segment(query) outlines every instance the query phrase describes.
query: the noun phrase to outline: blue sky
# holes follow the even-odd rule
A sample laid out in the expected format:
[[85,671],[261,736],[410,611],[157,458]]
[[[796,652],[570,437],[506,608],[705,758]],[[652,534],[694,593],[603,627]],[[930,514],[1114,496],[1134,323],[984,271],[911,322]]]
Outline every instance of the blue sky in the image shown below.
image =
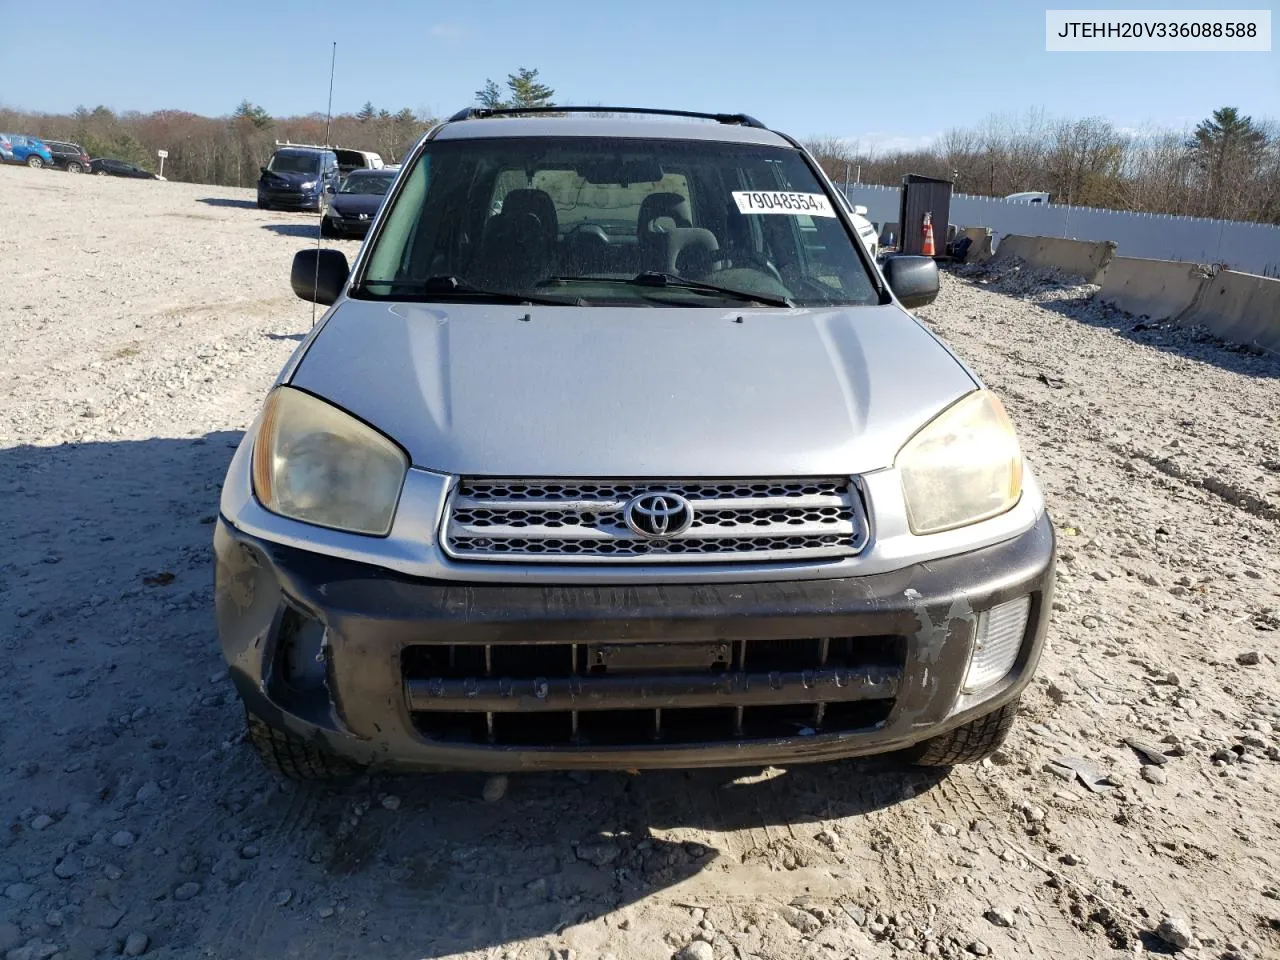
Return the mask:
[[[276,115],[324,111],[331,41],[338,40],[334,112],[355,111],[367,99],[382,107],[446,114],[470,103],[487,76],[500,81],[519,65],[536,67],[562,103],[603,103],[744,111],[797,136],[834,135],[885,148],[922,144],[950,127],[978,124],[991,114],[1041,109],[1053,116],[1103,115],[1122,128],[1191,126],[1218,106],[1232,103],[1248,114],[1280,120],[1280,53],[1046,53],[1044,7],[1069,8],[1067,2],[890,2],[654,0],[641,4],[570,0],[469,3],[330,0],[223,0],[199,7],[128,0],[63,0],[46,4],[0,0],[0,58],[9,65],[0,84],[0,104],[53,112],[103,103],[117,110],[172,108],[223,116],[246,96]],[[1166,2],[1167,8],[1212,8],[1208,2],[1181,4]],[[1248,0],[1220,7],[1250,7]],[[16,64],[45,66],[15,71]],[[1086,0],[1077,7],[1107,6]]]

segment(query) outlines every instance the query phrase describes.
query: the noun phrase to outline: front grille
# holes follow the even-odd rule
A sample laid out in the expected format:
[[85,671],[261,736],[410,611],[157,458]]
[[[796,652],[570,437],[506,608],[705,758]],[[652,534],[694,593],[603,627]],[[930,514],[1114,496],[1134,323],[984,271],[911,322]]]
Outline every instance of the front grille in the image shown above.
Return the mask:
[[890,715],[905,665],[906,640],[900,637],[861,637],[732,641],[672,644],[421,644],[404,648],[401,664],[406,696],[415,726],[422,737],[438,743],[556,748],[620,746],[653,746],[762,740],[872,729]]
[[[739,480],[568,480],[544,481],[462,478],[451,499],[444,528],[444,547],[452,557],[468,560],[537,562],[624,562],[733,561],[758,562],[837,558],[856,554],[868,539],[865,516],[856,486],[847,478]],[[669,538],[648,539],[634,532],[624,521],[624,508],[634,497],[649,494],[674,494],[689,501],[693,519],[686,530]]]

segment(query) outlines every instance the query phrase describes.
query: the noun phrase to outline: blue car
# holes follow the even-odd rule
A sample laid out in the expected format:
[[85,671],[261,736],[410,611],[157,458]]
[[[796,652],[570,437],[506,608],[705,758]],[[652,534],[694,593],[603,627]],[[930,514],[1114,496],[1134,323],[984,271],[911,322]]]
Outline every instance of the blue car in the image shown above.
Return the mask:
[[15,134],[0,133],[0,162],[24,164],[35,169],[53,165],[53,157],[48,147],[38,138]]
[[262,167],[257,187],[257,206],[262,209],[280,208],[323,212],[331,197],[338,189],[340,182],[337,155],[330,149],[290,146],[277,149],[266,166]]

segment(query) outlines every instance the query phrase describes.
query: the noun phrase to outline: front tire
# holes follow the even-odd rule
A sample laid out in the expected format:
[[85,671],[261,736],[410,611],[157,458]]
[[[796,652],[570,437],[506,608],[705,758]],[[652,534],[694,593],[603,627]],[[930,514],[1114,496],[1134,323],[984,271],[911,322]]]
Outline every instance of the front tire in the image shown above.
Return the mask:
[[66,172],[76,174],[82,173],[83,169],[81,164],[77,162],[69,162],[66,167]]
[[40,169],[45,165],[43,159],[38,155],[32,154],[27,157],[25,162],[27,166],[33,169]]
[[936,767],[979,762],[995,753],[1006,740],[1016,716],[1018,703],[1016,699],[996,710],[946,733],[917,745],[908,756],[915,765]]
[[246,709],[246,721],[248,737],[264,765],[276,775],[295,781],[340,780],[352,778],[360,772],[360,767],[324,750],[313,743],[291,733],[273,727]]

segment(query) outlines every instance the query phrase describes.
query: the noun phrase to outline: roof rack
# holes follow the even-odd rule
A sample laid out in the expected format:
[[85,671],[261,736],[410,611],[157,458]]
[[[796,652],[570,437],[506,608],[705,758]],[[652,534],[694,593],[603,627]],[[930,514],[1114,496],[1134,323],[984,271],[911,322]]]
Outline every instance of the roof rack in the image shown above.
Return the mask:
[[760,121],[749,115],[741,113],[711,113],[666,109],[630,107],[595,106],[539,106],[535,107],[510,107],[496,108],[468,107],[452,115],[448,122],[491,117],[533,114],[596,113],[648,114],[713,120],[719,123],[739,125],[761,129],[768,129]]

